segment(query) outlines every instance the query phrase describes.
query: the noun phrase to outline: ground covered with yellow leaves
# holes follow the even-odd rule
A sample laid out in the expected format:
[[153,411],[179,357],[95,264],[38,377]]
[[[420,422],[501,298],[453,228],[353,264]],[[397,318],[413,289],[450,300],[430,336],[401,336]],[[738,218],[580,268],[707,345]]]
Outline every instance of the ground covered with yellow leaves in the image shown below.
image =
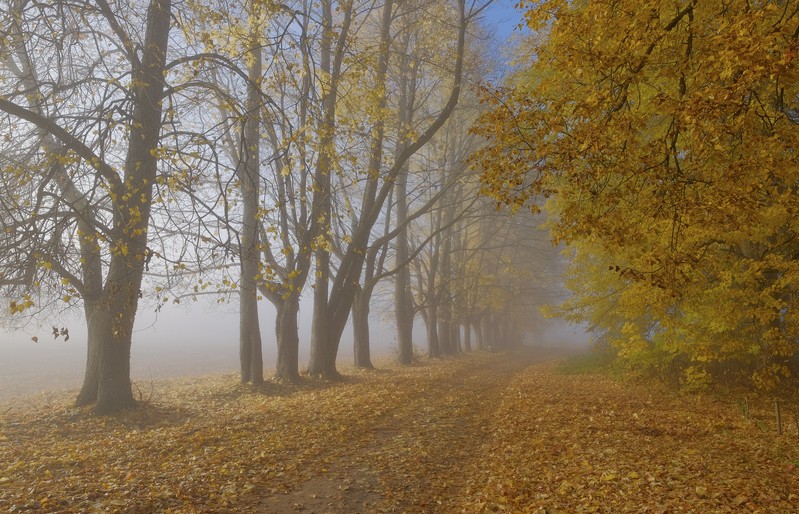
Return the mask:
[[789,415],[783,435],[777,435],[768,402],[751,401],[751,417],[744,417],[735,399],[680,394],[650,385],[633,384],[598,374],[564,374],[551,360],[558,352],[541,349],[503,354],[476,353],[404,368],[386,364],[376,371],[345,370],[346,379],[335,383],[308,380],[297,386],[271,383],[257,389],[237,384],[233,375],[163,381],[141,386],[149,399],[141,408],[117,416],[96,418],[87,410],[71,408],[68,396],[10,402],[0,409],[0,512],[258,512],[262,513],[501,512],[799,512],[799,434]]

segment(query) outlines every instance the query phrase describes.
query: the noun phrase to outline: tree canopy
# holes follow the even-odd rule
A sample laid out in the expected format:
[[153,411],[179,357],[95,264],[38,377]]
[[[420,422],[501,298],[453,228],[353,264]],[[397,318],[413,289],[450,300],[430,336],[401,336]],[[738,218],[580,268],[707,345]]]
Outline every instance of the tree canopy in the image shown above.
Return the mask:
[[683,382],[702,383],[725,373],[741,373],[767,389],[789,374],[790,360],[798,350],[799,312],[794,304],[799,284],[797,225],[799,163],[797,159],[797,36],[799,32],[799,7],[795,1],[659,1],[642,4],[632,1],[565,2],[557,0],[527,5],[526,22],[533,34],[523,45],[521,65],[505,87],[486,89],[485,96],[495,109],[482,117],[476,130],[492,142],[474,158],[484,168],[484,189],[501,202],[519,208],[545,198],[555,239],[570,244],[574,260],[571,267],[573,298],[563,306],[564,313],[590,327],[616,346],[622,356],[661,372],[678,371]]

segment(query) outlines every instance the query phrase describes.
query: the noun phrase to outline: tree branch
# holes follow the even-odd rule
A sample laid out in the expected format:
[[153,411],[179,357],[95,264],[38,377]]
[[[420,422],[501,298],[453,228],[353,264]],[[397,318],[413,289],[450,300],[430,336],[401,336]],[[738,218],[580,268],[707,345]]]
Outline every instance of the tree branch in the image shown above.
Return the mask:
[[69,132],[52,121],[30,110],[16,104],[0,96],[0,110],[14,116],[25,120],[35,125],[42,130],[52,135],[80,157],[89,163],[108,182],[112,192],[117,193],[121,192],[122,184],[120,178],[113,168],[103,161],[91,149]]

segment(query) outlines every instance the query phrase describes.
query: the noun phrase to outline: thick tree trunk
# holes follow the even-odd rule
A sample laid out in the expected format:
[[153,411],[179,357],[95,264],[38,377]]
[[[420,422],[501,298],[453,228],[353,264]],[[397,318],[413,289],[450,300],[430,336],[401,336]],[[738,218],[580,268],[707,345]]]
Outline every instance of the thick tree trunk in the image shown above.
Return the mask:
[[485,340],[483,336],[483,332],[481,328],[481,318],[479,317],[472,320],[472,325],[475,335],[477,339],[477,348],[480,350],[485,350],[486,348]]
[[479,330],[481,335],[480,339],[484,349],[491,350],[494,344],[492,331],[490,318],[491,318],[490,312],[486,312],[481,316],[479,324]]
[[492,316],[491,323],[490,327],[492,335],[491,339],[493,348],[499,351],[503,346],[503,336],[502,323],[496,319],[496,316]]
[[241,383],[251,382],[257,385],[263,383],[263,367],[262,346],[258,310],[257,277],[259,273],[259,261],[258,214],[260,198],[260,110],[261,106],[260,85],[262,70],[262,55],[258,34],[254,31],[250,35],[250,43],[247,94],[247,112],[241,142],[239,165],[237,172],[241,189],[243,206],[241,235],[239,253],[241,274],[239,291],[240,307],[240,347]]
[[498,317],[492,313],[489,326],[491,335],[491,344],[495,349],[499,349],[502,345],[502,326],[500,322],[496,319]]
[[[130,378],[130,358],[132,322],[127,323],[128,327],[123,328],[115,325],[111,312],[104,310],[98,310],[93,321],[93,328],[99,332],[98,337],[103,338],[104,342],[100,356],[99,377],[97,393],[97,399],[94,409],[97,414],[105,414],[131,407],[135,405]],[[121,337],[112,335],[118,331]]]
[[299,300],[292,295],[290,298],[281,303],[277,304],[276,327],[275,327],[278,351],[276,369],[276,378],[294,382],[299,381],[298,360],[299,347],[298,324]]
[[[413,358],[413,340],[412,336],[414,320],[414,313],[411,296],[410,281],[410,271],[407,266],[402,266],[397,272],[395,280],[395,315],[397,330],[399,361],[406,364],[411,362]],[[404,228],[398,235],[395,258],[396,262],[405,262],[408,258],[408,249],[407,228]],[[402,200],[398,200],[397,215],[398,223],[403,223],[407,216],[407,209],[403,180],[401,196]],[[406,178],[405,174],[400,175]]]
[[330,378],[336,376],[335,361],[330,362],[330,325],[328,300],[329,282],[329,253],[325,250],[321,250],[316,253],[316,278],[314,286],[314,299],[313,308],[310,358],[308,368],[309,373],[314,376],[322,376]]
[[152,0],[148,8],[146,28],[141,65],[133,74],[136,84],[133,94],[135,103],[132,115],[132,129],[129,137],[123,188],[127,195],[117,199],[113,224],[116,235],[112,242],[113,252],[101,302],[94,305],[91,320],[98,343],[99,355],[99,377],[95,410],[99,414],[111,413],[134,405],[130,379],[130,352],[132,331],[137,310],[147,251],[147,236],[150,220],[153,187],[157,172],[156,150],[160,136],[165,63],[171,17],[171,0]]
[[[410,272],[407,266],[401,266],[395,277],[395,314],[397,330],[399,361],[406,364],[413,360],[413,346],[412,333],[414,318],[411,296],[410,281]],[[398,134],[399,139],[396,150],[395,159],[401,155],[408,143],[406,132],[412,125],[416,91],[417,71],[418,67],[411,66],[411,57],[407,55],[401,59],[401,77],[399,105]],[[395,180],[394,192],[396,203],[396,223],[399,228],[399,232],[396,237],[395,262],[400,263],[407,262],[409,255],[408,228],[406,223],[408,215],[407,185],[409,169],[407,164],[400,168]],[[409,41],[405,39],[406,49]]]
[[240,350],[241,372],[241,382],[246,383],[250,382],[255,385],[264,383],[263,374],[262,340],[261,339],[257,300],[257,290],[252,280],[244,280],[245,274],[252,273],[252,266],[242,266],[242,286],[240,290]]
[[118,256],[111,261],[106,289],[106,302],[95,307],[88,327],[94,338],[99,341],[98,354],[95,358],[99,366],[97,394],[94,409],[97,414],[106,414],[134,406],[135,402],[132,392],[130,376],[130,353],[132,332],[143,270],[135,260]]
[[352,316],[354,343],[354,363],[356,367],[372,369],[373,365],[371,361],[370,351],[369,317],[371,294],[371,288],[367,286],[363,289],[359,288],[356,292],[356,296],[353,303]]
[[[426,323],[428,346],[428,358],[437,358],[441,356],[441,351],[440,342],[438,336],[438,313],[439,297],[437,289],[437,273],[439,257],[440,241],[440,237],[436,237],[433,242],[430,261],[427,276],[427,290],[425,296],[426,310]],[[433,229],[436,231],[440,228],[441,217],[440,212],[436,217]]]
[[[319,128],[321,134],[319,155],[314,180],[313,216],[314,236],[324,240],[330,237],[331,203],[331,176],[334,156],[332,154],[335,141],[337,91],[343,48],[343,38],[347,31],[343,26],[337,39],[333,26],[333,0],[322,0],[323,28],[320,50],[320,69],[327,74],[329,81],[329,89],[323,98],[323,114]],[[308,370],[311,375],[323,376],[331,378],[338,376],[335,366],[335,352],[331,347],[329,295],[330,267],[330,250],[318,242],[315,252],[316,276],[314,287],[314,308],[312,321],[311,352]],[[345,21],[352,15],[348,10],[345,14]]]
[[340,291],[345,298],[338,297],[340,301],[336,302],[338,308],[334,310],[327,306],[328,316],[324,323],[325,330],[322,343],[318,345],[316,358],[312,359],[313,367],[309,366],[309,372],[326,378],[335,379],[340,377],[336,367],[336,362],[340,341],[351,312],[355,294],[355,288],[349,286]]

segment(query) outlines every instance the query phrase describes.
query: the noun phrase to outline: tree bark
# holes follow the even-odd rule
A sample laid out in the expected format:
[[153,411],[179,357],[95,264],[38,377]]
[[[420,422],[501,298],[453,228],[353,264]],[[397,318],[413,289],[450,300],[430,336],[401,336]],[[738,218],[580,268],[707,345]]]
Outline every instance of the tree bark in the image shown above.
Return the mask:
[[450,334],[451,351],[454,355],[461,351],[460,325],[460,324],[454,321],[449,323],[450,329]]
[[358,288],[353,302],[352,315],[354,343],[354,363],[356,367],[371,369],[374,367],[371,361],[370,350],[369,317],[371,294],[372,288],[368,286],[365,288]]
[[439,210],[434,218],[433,225],[433,231],[437,234],[432,242],[429,266],[428,266],[426,283],[427,289],[425,296],[426,312],[426,322],[428,345],[428,356],[431,358],[437,358],[441,356],[441,349],[438,334],[438,307],[439,303],[438,280],[439,252],[440,254],[441,238],[439,232],[441,225],[441,210]]
[[[413,343],[412,336],[414,320],[414,312],[412,302],[410,282],[410,271],[407,266],[403,266],[398,271],[395,278],[395,314],[397,329],[399,359],[401,363],[411,363],[413,356]],[[408,260],[409,252],[407,220],[408,214],[407,185],[409,168],[407,164],[400,169],[395,181],[396,211],[396,223],[400,230],[396,237],[395,262],[402,263]],[[416,88],[416,71],[418,67],[414,66],[409,74],[410,58],[405,58],[403,64],[402,77],[404,78],[400,97],[399,133],[403,133],[403,127],[411,127]],[[407,144],[403,134],[403,143],[398,145],[397,156],[401,154]]]
[[335,365],[335,357],[331,360],[330,356],[331,352],[330,346],[331,342],[328,310],[329,272],[329,253],[325,250],[319,250],[316,255],[316,278],[314,286],[311,343],[311,350],[308,368],[308,372],[314,376],[323,376],[329,378],[333,378],[338,374]]
[[147,240],[153,191],[157,170],[156,150],[160,136],[165,63],[171,18],[171,0],[152,0],[148,8],[142,61],[139,69],[135,70],[134,106],[125,167],[124,186],[128,198],[120,198],[114,214],[114,234],[111,260],[104,290],[104,302],[94,306],[91,321],[98,339],[99,359],[99,377],[95,410],[99,414],[111,413],[134,405],[130,379],[130,353],[132,330],[137,310],[147,251]]
[[442,308],[439,316],[438,331],[438,336],[441,352],[444,355],[450,355],[454,354],[451,337],[451,325],[447,318],[448,318],[449,314],[446,306],[442,304]]
[[[454,354],[453,344],[451,336],[451,322],[452,312],[451,297],[449,285],[450,278],[451,246],[450,229],[447,229],[443,236],[443,243],[441,249],[441,263],[440,270],[441,282],[438,294],[438,299],[440,303],[439,318],[439,331],[438,336],[440,344],[441,352],[446,355]],[[449,212],[445,215],[449,218]]]
[[247,111],[241,141],[240,157],[237,172],[242,194],[242,224],[239,248],[240,270],[240,281],[239,294],[241,383],[251,382],[256,385],[263,383],[263,367],[262,344],[258,311],[258,296],[257,277],[259,273],[260,254],[258,232],[258,213],[260,198],[260,151],[261,95],[260,88],[262,69],[262,54],[257,25],[251,29],[250,42],[246,107]]
[[96,401],[100,377],[100,366],[99,362],[101,351],[102,332],[93,326],[93,322],[95,309],[91,308],[87,302],[84,307],[85,317],[87,329],[87,356],[86,365],[83,383],[75,402],[76,406],[84,406],[92,404]]
[[94,409],[97,414],[105,414],[131,407],[135,405],[130,378],[130,356],[132,324],[133,317],[126,323],[124,317],[119,323],[124,323],[124,327],[114,322],[112,311],[104,309],[98,309],[94,314],[90,329],[96,330],[104,342],[102,349],[98,357],[99,363],[99,376],[97,392],[97,399]]
[[437,358],[441,356],[441,351],[438,333],[438,322],[437,303],[432,303],[428,306],[427,313],[427,325],[428,351],[428,358]]
[[277,309],[275,330],[278,350],[276,369],[276,378],[295,382],[299,381],[298,360],[298,349],[299,345],[298,326],[299,300],[293,295],[281,303],[276,304]]
[[495,344],[494,337],[491,320],[491,316],[492,316],[490,312],[485,312],[481,317],[480,322],[480,326],[481,340],[487,350],[492,350]]
[[323,30],[320,48],[320,67],[329,77],[329,86],[323,97],[323,116],[318,129],[321,135],[319,154],[314,181],[315,190],[312,222],[314,225],[316,276],[314,287],[314,308],[312,321],[311,352],[308,370],[310,374],[334,378],[338,376],[335,361],[339,339],[331,336],[329,299],[330,265],[330,248],[324,243],[330,235],[331,207],[331,175],[333,168],[338,84],[346,39],[351,18],[351,9],[344,9],[344,20],[337,38],[334,38],[333,13],[332,0],[322,0],[323,20]]
[[409,282],[410,282],[409,272],[407,267],[403,267],[397,274],[395,288],[395,316],[397,328],[397,338],[399,357],[399,362],[405,364],[411,364],[413,357],[413,340],[412,336],[414,320],[414,316],[413,307],[411,303]]

